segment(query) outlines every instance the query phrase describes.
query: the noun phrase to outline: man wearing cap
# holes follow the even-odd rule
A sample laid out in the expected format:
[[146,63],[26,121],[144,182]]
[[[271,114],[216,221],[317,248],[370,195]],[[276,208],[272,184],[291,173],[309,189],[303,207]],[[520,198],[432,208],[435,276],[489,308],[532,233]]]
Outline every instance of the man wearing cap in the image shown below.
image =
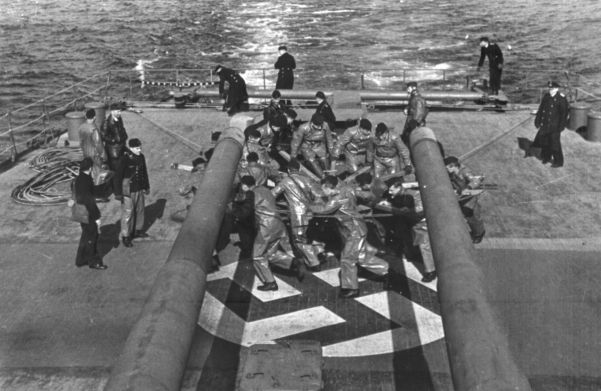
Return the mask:
[[101,214],[96,204],[93,189],[94,185],[91,176],[93,161],[91,157],[85,157],[81,162],[79,168],[79,174],[73,184],[74,201],[85,206],[88,212],[89,219],[88,223],[81,223],[82,232],[79,243],[75,262],[77,267],[81,267],[87,265],[93,269],[103,270],[108,267],[102,263],[102,260],[97,250],[97,243],[99,235],[98,229],[101,222]]
[[274,90],[271,95],[270,104],[263,111],[263,122],[268,122],[273,118],[279,115],[283,115],[285,107],[281,101],[281,92],[278,90]]
[[444,163],[446,167],[452,186],[459,198],[459,203],[462,212],[470,229],[470,233],[473,243],[480,243],[485,235],[484,223],[481,216],[481,208],[478,199],[478,195],[471,194],[470,190],[473,190],[481,188],[483,177],[474,175],[465,167],[461,165],[457,157],[453,156],[444,157]]
[[416,82],[409,82],[407,85],[407,91],[409,95],[409,100],[407,106],[404,111],[406,115],[406,122],[401,137],[402,141],[407,145],[409,145],[409,137],[411,132],[418,127],[422,127],[426,125],[426,119],[428,112],[426,101],[419,93]]
[[411,174],[413,170],[410,159],[409,152],[407,148],[398,137],[394,137],[385,123],[380,123],[376,126],[375,137],[370,145],[368,149],[368,153],[374,156],[367,160],[373,160],[375,177],[379,178],[385,175],[398,174],[402,169],[406,175]]
[[368,119],[362,118],[359,122],[358,126],[346,129],[343,134],[339,137],[337,145],[334,151],[334,156],[339,156],[344,155],[347,170],[353,173],[357,171],[359,167],[367,164],[370,165],[373,163],[373,154],[368,156],[367,152],[373,142],[372,129],[372,124]]
[[486,57],[488,58],[489,66],[489,78],[490,90],[492,95],[497,95],[499,92],[501,84],[501,77],[504,61],[502,52],[498,45],[490,42],[488,37],[481,37],[480,42],[481,52],[479,61],[477,66],[479,71],[483,64]]
[[[220,65],[217,65],[214,71],[220,78],[219,87],[219,95],[226,100],[225,101],[222,110],[226,112],[231,116],[237,113],[248,109],[248,96],[245,81],[238,72]],[[225,85],[227,81],[229,88],[226,90]]]
[[327,101],[324,91],[317,91],[315,97],[318,104],[315,113],[321,115],[324,119],[324,120],[329,126],[332,131],[335,129],[336,117],[331,107]]
[[330,157],[334,148],[332,135],[328,124],[324,122],[324,118],[318,114],[313,114],[310,122],[302,125],[294,132],[291,144],[291,157],[295,158],[299,152],[308,164],[314,173],[323,178],[323,170],[328,169]]
[[525,156],[531,156],[534,154],[532,148],[541,148],[541,157],[543,164],[552,162],[552,167],[563,167],[564,161],[560,139],[561,133],[565,128],[568,120],[569,106],[566,98],[564,94],[559,92],[559,84],[553,80],[548,83],[549,90],[543,97],[538,109],[535,119],[535,126],[538,130],[534,140]]
[[123,195],[121,211],[121,235],[122,241],[125,247],[131,247],[133,238],[136,237],[149,237],[143,230],[144,224],[145,195],[149,195],[149,181],[145,156],[141,152],[141,142],[138,138],[133,138],[128,141],[129,148],[124,155],[123,171],[122,175],[123,181]]
[[110,169],[115,173],[112,181],[115,198],[119,200],[122,198],[122,179],[121,175],[122,171],[123,158],[126,147],[128,136],[121,117],[121,105],[118,103],[112,103],[109,108],[110,111],[107,119],[104,124],[103,138],[108,158],[108,164]]
[[279,56],[274,66],[275,69],[278,69],[278,74],[276,84],[276,89],[292,89],[294,84],[294,75],[293,71],[296,67],[295,58],[287,52],[287,47],[282,45],[278,47]]

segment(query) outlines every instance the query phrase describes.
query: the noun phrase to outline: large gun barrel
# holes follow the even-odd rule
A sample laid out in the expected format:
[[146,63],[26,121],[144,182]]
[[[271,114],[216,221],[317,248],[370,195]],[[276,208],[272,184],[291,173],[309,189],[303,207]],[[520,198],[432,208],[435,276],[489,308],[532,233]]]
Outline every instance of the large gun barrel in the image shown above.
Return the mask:
[[165,264],[160,270],[140,316],[130,332],[121,355],[113,369],[105,390],[114,391],[175,391],[180,389],[193,337],[204,296],[207,277],[218,232],[232,188],[233,179],[242,151],[244,136],[241,129],[229,128],[222,133],[221,139],[216,146],[201,184]]
[[457,391],[480,390],[494,391],[517,390],[531,390],[528,381],[515,364],[510,353],[507,338],[501,331],[486,298],[481,271],[475,262],[474,249],[470,236],[447,172],[433,130],[423,127],[413,131],[410,137],[410,146],[425,211],[429,235],[438,276],[438,291],[445,335],[454,386]]

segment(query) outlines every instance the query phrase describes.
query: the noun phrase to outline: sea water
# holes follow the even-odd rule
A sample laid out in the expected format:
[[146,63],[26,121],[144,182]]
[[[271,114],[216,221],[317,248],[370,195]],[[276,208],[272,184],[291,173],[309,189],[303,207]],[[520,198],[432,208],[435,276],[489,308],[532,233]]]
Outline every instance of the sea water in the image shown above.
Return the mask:
[[[552,77],[567,86],[566,71],[579,72],[594,82],[601,76],[601,48],[598,37],[601,26],[601,5],[598,0],[510,0],[491,2],[468,0],[309,0],[286,2],[275,1],[211,0],[200,1],[160,0],[0,0],[0,112],[21,106],[96,73],[115,68],[132,69],[142,64],[155,68],[174,67],[211,69],[218,63],[244,72],[248,84],[263,88],[262,69],[272,70],[278,55],[277,46],[285,44],[298,63],[297,85],[328,88],[359,88],[361,73],[368,88],[402,88],[407,78],[423,82],[439,78],[441,71],[477,78],[487,76],[487,63],[479,75],[475,69],[479,56],[479,37],[485,35],[498,44],[506,55],[502,89],[514,100],[528,99]],[[420,71],[407,74],[403,70],[416,68]],[[265,86],[273,86],[271,78]]]

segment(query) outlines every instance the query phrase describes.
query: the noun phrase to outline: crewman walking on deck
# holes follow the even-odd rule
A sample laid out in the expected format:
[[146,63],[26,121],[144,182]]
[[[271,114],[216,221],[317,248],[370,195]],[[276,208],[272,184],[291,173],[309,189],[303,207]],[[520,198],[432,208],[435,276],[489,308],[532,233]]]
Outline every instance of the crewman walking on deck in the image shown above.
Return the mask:
[[295,273],[299,281],[304,280],[306,266],[295,257],[289,239],[285,224],[281,220],[276,204],[276,200],[269,189],[263,186],[255,186],[254,178],[250,176],[243,176],[241,180],[242,191],[252,190],[254,194],[254,211],[256,224],[258,228],[253,248],[253,265],[257,275],[263,284],[256,289],[263,291],[273,291],[278,290],[278,286],[268,265],[273,264],[284,269],[289,269]]
[[275,69],[278,69],[278,74],[276,84],[276,89],[292,89],[294,84],[294,72],[293,72],[296,67],[295,58],[287,52],[287,47],[283,45],[278,47],[279,56],[274,66]]
[[488,58],[489,66],[489,79],[490,91],[492,95],[498,95],[501,85],[501,76],[504,64],[504,60],[502,52],[498,45],[495,43],[490,43],[489,38],[485,36],[480,38],[480,42],[481,52],[479,61],[477,66],[479,71],[483,64],[486,57]]
[[[245,81],[238,72],[220,65],[217,65],[214,71],[220,78],[219,87],[219,93],[221,97],[225,99],[222,111],[227,111],[227,114],[231,116],[241,111],[244,111],[248,109],[248,96]],[[228,87],[226,91],[225,85],[226,81],[228,83]]]
[[538,109],[535,119],[535,125],[538,131],[530,148],[526,153],[526,157],[534,154],[532,148],[541,148],[541,157],[543,164],[551,162],[553,168],[563,167],[564,161],[560,139],[561,133],[565,128],[568,120],[569,106],[566,98],[564,94],[559,92],[559,84],[554,81],[549,81],[548,84],[549,91],[543,97]]
[[383,279],[388,275],[389,269],[388,263],[367,251],[367,227],[363,217],[358,211],[356,199],[353,189],[348,185],[340,183],[337,177],[329,175],[322,180],[322,191],[328,198],[326,203],[315,203],[310,205],[310,210],[317,214],[334,214],[340,224],[341,236],[344,242],[344,247],[340,256],[341,267],[340,276],[340,298],[353,298],[359,296],[358,271],[357,266],[360,266],[377,276]]
[[386,124],[380,122],[376,127],[374,139],[367,152],[373,155],[374,173],[375,178],[379,178],[385,175],[399,174],[402,170],[406,175],[412,174],[413,170],[411,163],[409,151],[399,138],[393,136]]
[[426,119],[428,112],[426,101],[419,93],[417,83],[415,82],[409,82],[407,85],[407,91],[409,95],[409,100],[407,106],[404,111],[406,115],[406,122],[402,133],[401,138],[405,145],[409,145],[409,138],[412,131],[418,127],[422,127],[426,125]]

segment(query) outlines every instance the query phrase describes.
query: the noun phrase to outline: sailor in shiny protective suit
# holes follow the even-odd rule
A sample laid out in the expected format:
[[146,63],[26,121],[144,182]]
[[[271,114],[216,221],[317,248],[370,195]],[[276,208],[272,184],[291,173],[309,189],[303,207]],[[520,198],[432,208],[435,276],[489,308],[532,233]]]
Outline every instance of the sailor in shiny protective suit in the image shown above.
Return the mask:
[[242,190],[252,189],[254,193],[254,209],[257,232],[253,248],[253,265],[257,275],[263,284],[256,289],[264,291],[278,290],[278,286],[268,264],[273,264],[284,269],[290,269],[297,272],[297,276],[301,281],[304,276],[304,264],[301,264],[295,259],[286,228],[279,215],[274,197],[269,189],[263,186],[255,186],[254,177],[245,176],[241,178]]
[[310,167],[319,177],[323,177],[323,170],[329,168],[329,158],[334,148],[331,131],[327,123],[324,122],[324,118],[319,114],[314,114],[310,122],[300,126],[298,130],[294,132],[291,144],[291,157],[295,158],[299,152],[310,166]]
[[246,135],[246,141],[243,147],[242,158],[240,162],[242,168],[246,162],[247,157],[251,152],[255,152],[258,156],[258,162],[263,165],[268,166],[276,170],[279,169],[279,164],[277,161],[273,160],[269,153],[269,148],[261,144],[262,137],[261,132],[257,129],[253,129],[249,131],[245,131]]
[[288,163],[288,176],[283,178],[272,190],[272,194],[276,197],[283,193],[285,197],[289,208],[291,231],[296,248],[303,254],[306,263],[309,268],[314,271],[319,271],[320,267],[318,256],[322,249],[308,243],[306,234],[311,216],[308,206],[315,200],[315,196],[320,193],[319,184],[299,172],[301,166],[295,158]]
[[358,297],[359,293],[357,264],[377,276],[385,277],[388,273],[389,267],[387,262],[374,256],[373,253],[367,251],[367,227],[363,218],[358,210],[355,195],[352,188],[345,184],[339,184],[336,176],[326,176],[322,181],[322,190],[329,200],[324,204],[312,204],[309,209],[315,214],[335,214],[340,224],[341,235],[344,241],[344,245],[341,255],[341,270],[340,274],[341,286],[340,296],[344,298]]
[[336,148],[334,152],[334,156],[339,156],[344,153],[347,170],[354,174],[362,165],[373,163],[368,159],[371,159],[373,155],[367,156],[368,149],[373,142],[372,130],[372,125],[370,121],[366,119],[361,119],[358,126],[346,130],[339,138]]
[[413,170],[410,159],[410,155],[408,149],[398,137],[394,137],[384,123],[379,123],[376,127],[374,139],[370,149],[368,149],[368,154],[373,154],[374,172],[375,179],[386,175],[399,173],[402,169],[405,174],[410,174]]

